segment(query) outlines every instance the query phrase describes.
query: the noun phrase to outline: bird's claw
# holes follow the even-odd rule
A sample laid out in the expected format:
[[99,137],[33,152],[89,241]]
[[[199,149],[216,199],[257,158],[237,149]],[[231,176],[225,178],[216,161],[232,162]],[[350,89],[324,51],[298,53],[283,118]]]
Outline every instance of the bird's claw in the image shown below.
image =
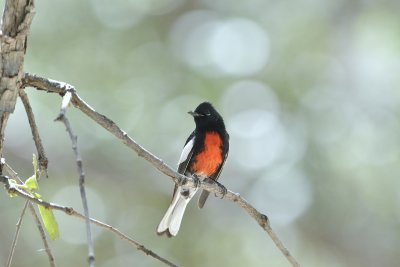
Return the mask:
[[[228,191],[226,187],[220,183],[216,181],[214,181],[219,187],[221,190],[222,191],[221,194],[220,198],[223,199],[227,193]],[[215,196],[218,197],[219,197],[217,192],[216,194],[215,192]]]
[[200,186],[200,178],[195,174],[192,175],[194,179],[193,178],[194,185],[196,189]]

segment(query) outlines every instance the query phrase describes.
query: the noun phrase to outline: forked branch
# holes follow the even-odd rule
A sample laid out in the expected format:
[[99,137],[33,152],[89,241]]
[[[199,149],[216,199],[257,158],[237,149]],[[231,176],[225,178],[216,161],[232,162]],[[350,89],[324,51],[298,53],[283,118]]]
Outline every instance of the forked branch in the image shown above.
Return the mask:
[[[11,187],[7,176],[0,175],[0,182],[4,184],[7,191],[11,194],[15,194],[25,199],[48,208],[64,212],[65,214],[85,220],[86,217],[82,214],[76,211],[72,207],[68,207],[44,201],[40,199],[34,197],[22,190],[17,187]],[[171,262],[160,256],[151,250],[146,248],[146,247],[135,240],[124,234],[113,226],[104,223],[95,219],[90,218],[90,222],[111,232],[115,234],[121,238],[127,241],[132,245],[138,250],[162,262],[168,266],[177,267],[177,265]]]
[[245,210],[268,234],[275,244],[291,264],[296,267],[300,265],[285,247],[271,227],[267,216],[261,213],[237,193],[226,189],[219,184],[206,181],[200,181],[196,178],[186,177],[180,174],[175,171],[160,159],[145,149],[137,143],[125,132],[111,120],[105,116],[97,112],[84,101],[79,96],[73,86],[66,83],[48,79],[26,73],[24,80],[24,87],[30,86],[38,89],[56,93],[64,95],[69,91],[72,95],[71,103],[89,117],[105,129],[114,135],[128,147],[136,152],[138,156],[142,157],[148,161],[161,172],[170,177],[176,184],[185,184],[194,187],[198,186],[203,189],[210,192],[221,195],[223,199],[231,201],[235,203]]
[[59,115],[56,119],[56,121],[61,121],[65,126],[72,143],[72,148],[75,156],[79,178],[79,185],[81,198],[84,211],[86,228],[86,233],[88,249],[88,257],[89,267],[94,267],[95,258],[94,255],[94,248],[90,220],[89,210],[85,187],[85,172],[84,174],[82,159],[78,148],[77,137],[74,133],[67,117],[66,116],[65,112],[71,98],[71,93],[67,92],[63,98],[62,104]]

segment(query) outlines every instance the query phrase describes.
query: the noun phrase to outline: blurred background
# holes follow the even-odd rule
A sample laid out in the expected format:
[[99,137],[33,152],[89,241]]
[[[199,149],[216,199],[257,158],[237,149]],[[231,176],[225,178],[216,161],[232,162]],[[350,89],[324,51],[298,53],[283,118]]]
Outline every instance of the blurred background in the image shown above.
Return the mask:
[[[315,0],[281,1],[174,0],[156,1],[129,0],[49,1],[37,0],[25,62],[25,71],[73,84],[82,98],[98,111],[112,119],[134,139],[171,166],[175,166],[186,138],[194,128],[194,122],[186,112],[193,109],[202,101],[210,101],[224,117],[231,138],[230,153],[220,180],[228,188],[239,193],[270,218],[271,224],[289,250],[303,266],[398,266],[400,241],[400,121],[400,32],[399,1],[319,1]],[[158,237],[154,231],[170,202],[174,183],[73,107],[67,113],[77,134],[86,174],[91,216],[114,226],[164,257],[182,266],[290,266],[287,261],[262,229],[241,209],[232,203],[211,197],[202,211],[194,202],[187,209],[180,232],[176,238]],[[62,123],[52,121],[58,114],[61,101],[60,96],[27,88],[49,161],[49,179],[40,180],[40,193],[50,201],[82,210],[79,195],[78,176],[69,138]],[[18,102],[15,113],[10,117],[6,134],[5,160],[25,179],[32,174],[32,154],[36,152],[22,103]],[[86,266],[87,254],[84,222],[55,211],[62,238],[50,243],[58,266]],[[96,267],[131,266],[163,266],[115,236],[94,226]],[[31,215],[26,213],[12,266],[48,266],[47,257]],[[24,203],[21,199],[9,198],[4,191],[0,196],[1,223],[0,236],[0,262],[6,262],[18,218]]]

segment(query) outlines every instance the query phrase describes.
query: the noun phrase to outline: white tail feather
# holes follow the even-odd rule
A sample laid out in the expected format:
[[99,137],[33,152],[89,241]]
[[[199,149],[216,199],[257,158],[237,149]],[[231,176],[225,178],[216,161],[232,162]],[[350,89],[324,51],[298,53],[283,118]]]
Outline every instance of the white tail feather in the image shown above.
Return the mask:
[[179,230],[184,213],[187,205],[198,189],[189,189],[189,195],[184,197],[181,193],[183,187],[178,187],[175,193],[171,204],[167,210],[165,214],[157,228],[157,233],[162,234],[168,230],[169,234],[175,237]]
[[170,205],[162,219],[157,228],[157,233],[161,234],[162,233],[168,229],[169,227],[170,218],[174,209],[176,204],[177,204],[180,194],[179,194],[178,190],[174,193],[173,199]]
[[169,226],[169,231],[172,236],[176,236],[179,230],[184,213],[184,212],[189,201],[189,199],[184,198],[181,196],[180,196],[170,217]]

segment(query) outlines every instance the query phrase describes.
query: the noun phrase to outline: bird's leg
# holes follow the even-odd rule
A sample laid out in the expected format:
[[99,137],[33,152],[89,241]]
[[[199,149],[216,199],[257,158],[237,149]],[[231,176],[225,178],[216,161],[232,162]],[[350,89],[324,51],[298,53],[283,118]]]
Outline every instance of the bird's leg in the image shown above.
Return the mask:
[[[206,178],[203,180],[209,183],[213,183],[217,184],[219,188],[220,188],[222,192],[220,197],[222,200],[227,193],[227,191],[226,187],[217,181],[213,179],[209,178]],[[216,194],[215,192],[215,197],[219,197],[217,192]]]
[[199,187],[200,183],[200,179],[198,175],[194,174],[192,176],[195,188],[197,189]]

